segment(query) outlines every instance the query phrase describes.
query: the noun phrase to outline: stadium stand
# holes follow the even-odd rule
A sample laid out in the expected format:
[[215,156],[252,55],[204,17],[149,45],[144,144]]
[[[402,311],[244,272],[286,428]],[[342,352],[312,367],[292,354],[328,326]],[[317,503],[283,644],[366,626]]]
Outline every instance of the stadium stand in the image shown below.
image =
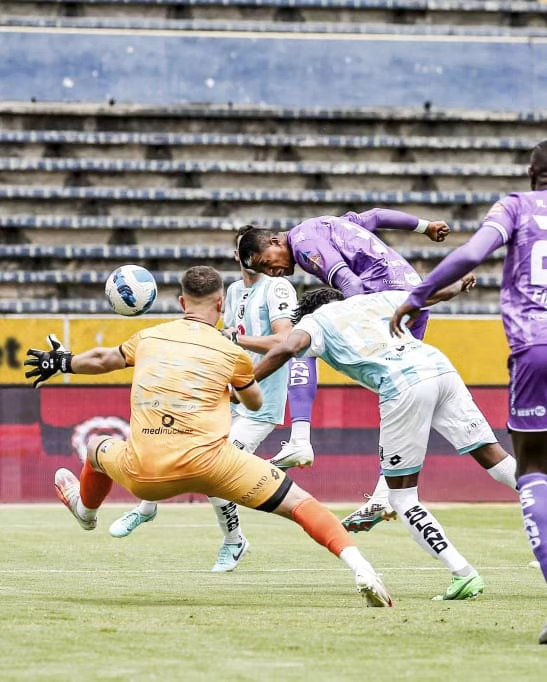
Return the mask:
[[[106,312],[101,290],[106,274],[121,262],[135,261],[153,270],[162,288],[155,312],[176,311],[176,271],[203,259],[221,269],[229,282],[236,273],[232,259],[233,230],[247,221],[282,230],[314,215],[390,205],[432,219],[447,219],[454,231],[447,247],[431,244],[418,235],[383,234],[384,238],[411,259],[420,272],[428,272],[449,249],[465,240],[489,205],[508,190],[525,189],[527,152],[542,137],[547,117],[542,104],[546,95],[542,36],[547,35],[546,3],[475,0],[100,0],[2,2],[0,18],[4,54],[14,66],[3,86],[0,128],[0,312]],[[192,69],[183,69],[190,88],[181,91],[173,74],[184,62],[170,59],[183,53],[158,52],[158,72],[146,71],[162,86],[128,90],[116,80],[123,65],[111,36],[122,39],[126,56],[149,39],[139,58],[150,61],[155,40],[173,38],[186,49],[197,49]],[[224,84],[202,83],[192,91],[193,70],[199,73],[203,44],[223,66],[235,44],[237,30],[237,61],[256,90],[238,90],[235,70]],[[470,300],[454,302],[447,311],[496,313],[501,253],[480,271],[479,290]],[[335,83],[348,90],[355,49],[374,61],[379,77],[360,98],[377,92],[379,99],[363,105],[341,99]],[[296,73],[296,82],[324,80],[336,103],[322,106],[291,88],[288,76],[295,69],[293,37],[308,34],[311,52],[298,54],[307,70]],[[387,82],[379,66],[385,37],[405,79]],[[525,72],[534,61],[535,67],[518,92],[500,86],[500,64],[507,64],[513,77]],[[318,50],[344,66],[314,72],[308,68]],[[79,84],[78,78],[100,57],[112,66]],[[476,65],[475,77],[486,87],[466,88],[466,58]],[[264,104],[264,69],[275,104]],[[314,278],[295,276],[298,288],[310,286]],[[68,70],[65,57],[68,37],[74,50]],[[281,51],[277,63],[267,49],[275,43]],[[384,106],[392,95],[409,106]],[[423,59],[433,44],[441,46],[433,58]],[[344,40],[350,33],[371,38],[363,41]],[[131,96],[121,104],[115,87]],[[142,75],[134,62],[127,65],[137,78]],[[454,79],[453,62],[464,59]],[[491,86],[499,99],[485,97]],[[46,59],[48,70],[39,69],[40,59]],[[251,49],[253,60],[241,59]]]

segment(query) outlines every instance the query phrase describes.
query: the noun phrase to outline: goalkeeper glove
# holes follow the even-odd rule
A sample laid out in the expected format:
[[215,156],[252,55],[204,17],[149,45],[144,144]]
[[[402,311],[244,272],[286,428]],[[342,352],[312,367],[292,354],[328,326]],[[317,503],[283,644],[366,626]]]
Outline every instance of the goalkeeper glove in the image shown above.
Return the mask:
[[30,378],[37,377],[33,383],[33,388],[38,388],[45,382],[59,373],[72,373],[71,363],[73,355],[71,352],[66,350],[54,334],[49,334],[47,339],[52,349],[50,352],[34,349],[27,350],[27,358],[24,362],[24,365],[34,368],[24,374],[26,378]]

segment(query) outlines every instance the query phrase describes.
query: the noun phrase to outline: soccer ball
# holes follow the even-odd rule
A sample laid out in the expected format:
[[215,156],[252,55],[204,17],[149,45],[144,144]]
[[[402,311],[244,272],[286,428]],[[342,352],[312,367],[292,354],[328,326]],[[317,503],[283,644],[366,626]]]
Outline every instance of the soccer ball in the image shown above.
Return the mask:
[[147,270],[140,266],[131,264],[119,267],[110,274],[105,285],[105,293],[111,306],[116,313],[126,316],[133,316],[140,315],[148,311],[157,297],[157,286],[153,275]]

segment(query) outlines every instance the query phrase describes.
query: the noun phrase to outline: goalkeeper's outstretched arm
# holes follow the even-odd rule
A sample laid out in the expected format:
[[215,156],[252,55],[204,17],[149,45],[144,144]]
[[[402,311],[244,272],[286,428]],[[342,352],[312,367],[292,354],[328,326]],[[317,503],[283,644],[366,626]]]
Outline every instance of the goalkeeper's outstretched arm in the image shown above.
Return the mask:
[[27,352],[27,357],[23,365],[29,369],[25,373],[25,377],[33,380],[33,387],[38,388],[45,382],[60,373],[91,374],[99,374],[125,368],[126,362],[120,347],[106,348],[98,347],[77,355],[74,355],[64,347],[55,335],[51,334],[46,338],[51,347],[50,351],[30,348]]

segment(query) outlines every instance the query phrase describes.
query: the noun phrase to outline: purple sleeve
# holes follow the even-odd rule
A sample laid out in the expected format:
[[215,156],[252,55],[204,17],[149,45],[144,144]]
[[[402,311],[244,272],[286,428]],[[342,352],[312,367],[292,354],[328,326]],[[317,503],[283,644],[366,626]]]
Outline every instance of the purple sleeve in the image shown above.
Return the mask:
[[331,242],[323,238],[317,237],[313,239],[305,239],[291,246],[295,260],[306,272],[314,275],[330,286],[337,287],[347,296],[363,293],[361,280],[352,272],[341,254]]
[[377,208],[361,213],[349,212],[342,217],[357,224],[373,233],[378,229],[389,229],[413,231],[418,226],[420,219],[415,216],[402,212],[389,209]]
[[345,267],[339,268],[331,279],[332,286],[342,292],[345,298],[349,298],[353,296],[365,293],[363,289],[363,285],[361,279],[354,274],[346,265]]
[[425,278],[423,282],[414,289],[407,301],[413,308],[421,308],[432,295],[441,289],[456,281],[482,262],[495,250],[503,245],[503,239],[499,231],[487,225],[480,229],[468,242],[451,253]]

